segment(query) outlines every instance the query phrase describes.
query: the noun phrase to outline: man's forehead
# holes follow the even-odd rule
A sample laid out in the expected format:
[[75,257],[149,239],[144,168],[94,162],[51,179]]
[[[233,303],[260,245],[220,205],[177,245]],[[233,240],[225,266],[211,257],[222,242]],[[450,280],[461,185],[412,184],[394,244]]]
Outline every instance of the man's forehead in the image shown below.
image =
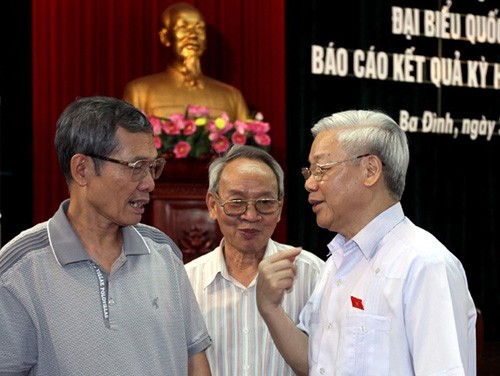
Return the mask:
[[172,14],[172,20],[175,24],[181,22],[188,22],[190,23],[203,22],[203,18],[201,14],[197,11],[193,9],[184,9],[186,10],[182,10],[174,11]]
[[187,21],[191,22],[202,21],[204,22],[204,17],[196,8],[188,6],[184,4],[178,6],[174,6],[164,11],[161,16],[161,22],[163,26],[168,27],[175,25],[179,21]]
[[315,162],[331,156],[336,155],[341,151],[340,146],[338,141],[337,132],[330,130],[326,131],[320,132],[314,140],[311,146],[309,157],[309,161]]
[[253,165],[249,160],[246,164],[245,161],[239,161],[240,163],[230,165],[228,164],[222,172],[220,177],[219,186],[219,191],[231,192],[235,193],[252,190],[264,193],[278,191],[278,186],[277,179],[269,166],[262,162],[256,160]]

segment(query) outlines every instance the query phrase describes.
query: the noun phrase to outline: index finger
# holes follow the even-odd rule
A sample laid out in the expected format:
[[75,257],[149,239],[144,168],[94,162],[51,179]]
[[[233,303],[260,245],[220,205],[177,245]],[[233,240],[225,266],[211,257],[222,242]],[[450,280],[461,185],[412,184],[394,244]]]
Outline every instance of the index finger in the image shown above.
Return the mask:
[[292,248],[281,251],[271,256],[273,262],[282,260],[287,259],[288,259],[293,262],[298,255],[302,252],[302,248],[300,247],[295,247],[297,248]]

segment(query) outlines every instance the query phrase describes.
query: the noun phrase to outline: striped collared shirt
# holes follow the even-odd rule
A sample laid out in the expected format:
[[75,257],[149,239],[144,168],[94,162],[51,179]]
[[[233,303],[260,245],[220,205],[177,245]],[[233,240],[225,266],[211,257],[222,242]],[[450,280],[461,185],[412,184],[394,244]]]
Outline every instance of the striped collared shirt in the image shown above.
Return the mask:
[[[186,270],[192,285],[213,342],[206,352],[208,357],[213,375],[221,376],[256,375],[254,376],[294,375],[292,369],[287,365],[275,346],[265,324],[258,311],[256,304],[256,278],[247,288],[229,275],[222,251],[223,241],[221,245],[211,252],[196,259],[186,265]],[[323,261],[310,252],[303,251],[296,259],[297,275],[293,288],[285,294],[282,304],[283,308],[293,321],[298,323],[300,313],[313,290],[320,273]],[[266,257],[290,247],[270,240],[265,253]]]

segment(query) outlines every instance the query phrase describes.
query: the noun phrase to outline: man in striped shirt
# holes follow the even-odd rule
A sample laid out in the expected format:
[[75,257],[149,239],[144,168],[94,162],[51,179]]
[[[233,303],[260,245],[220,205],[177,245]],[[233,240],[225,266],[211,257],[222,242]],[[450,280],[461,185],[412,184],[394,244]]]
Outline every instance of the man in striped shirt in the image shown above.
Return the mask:
[[[256,279],[259,262],[264,258],[293,247],[275,242],[271,237],[280,219],[284,192],[283,171],[273,157],[263,150],[249,146],[234,145],[223,157],[214,160],[209,169],[209,186],[206,201],[212,219],[217,220],[224,238],[215,250],[187,264],[186,269],[213,342],[212,346],[206,351],[212,374],[233,376],[242,375],[295,375],[280,355],[256,307]],[[295,260],[297,277],[293,288],[286,292],[282,304],[284,311],[297,323],[301,311],[313,290],[324,262],[312,253],[303,250]]]

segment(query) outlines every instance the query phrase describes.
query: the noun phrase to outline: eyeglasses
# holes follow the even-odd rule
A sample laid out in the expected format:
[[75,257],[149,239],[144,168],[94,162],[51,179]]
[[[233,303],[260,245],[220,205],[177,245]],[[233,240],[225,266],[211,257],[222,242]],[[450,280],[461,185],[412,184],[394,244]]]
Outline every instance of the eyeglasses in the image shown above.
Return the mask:
[[120,160],[102,156],[92,154],[88,154],[90,157],[106,161],[123,165],[132,169],[132,178],[135,182],[141,180],[147,175],[148,171],[150,172],[152,177],[156,180],[160,177],[166,162],[164,158],[158,158],[154,160],[138,160],[134,162],[128,162]]
[[[370,155],[372,155],[368,153],[354,157],[349,159],[321,164],[316,163],[312,168],[304,167],[300,170],[303,176],[306,181],[313,175],[317,182],[322,181],[323,178],[326,171],[336,165],[346,162],[353,161]],[[330,167],[326,170],[325,167]]]
[[249,203],[253,203],[256,211],[260,214],[265,215],[273,214],[280,208],[281,204],[281,200],[275,199],[264,199],[250,200],[238,199],[228,200],[224,202],[221,202],[220,198],[216,193],[215,196],[219,204],[223,209],[224,213],[229,216],[236,216],[243,215],[247,210]]

